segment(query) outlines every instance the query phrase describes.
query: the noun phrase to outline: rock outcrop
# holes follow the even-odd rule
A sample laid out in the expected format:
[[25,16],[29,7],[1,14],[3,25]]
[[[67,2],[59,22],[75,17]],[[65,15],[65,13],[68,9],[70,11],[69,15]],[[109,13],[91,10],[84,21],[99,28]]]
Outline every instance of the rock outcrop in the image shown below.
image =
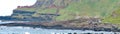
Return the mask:
[[0,20],[7,21],[25,21],[38,22],[48,21],[52,21],[54,16],[58,16],[60,15],[52,14],[47,14],[43,13],[39,14],[39,16],[38,17],[34,17],[33,14],[36,12],[34,11],[28,11],[18,10],[14,10],[13,14],[10,16],[0,16]]
[[87,30],[100,31],[107,31],[112,32],[110,31],[116,32],[120,32],[120,29],[118,29],[118,26],[114,24],[104,23],[88,23],[87,24],[86,19],[81,19],[83,20],[79,19],[74,20],[63,21],[49,22],[25,22],[21,23],[19,22],[15,23],[17,22],[13,23],[0,24],[0,26],[20,26],[27,27],[25,26],[29,27],[38,28],[53,29],[65,29],[78,30]]

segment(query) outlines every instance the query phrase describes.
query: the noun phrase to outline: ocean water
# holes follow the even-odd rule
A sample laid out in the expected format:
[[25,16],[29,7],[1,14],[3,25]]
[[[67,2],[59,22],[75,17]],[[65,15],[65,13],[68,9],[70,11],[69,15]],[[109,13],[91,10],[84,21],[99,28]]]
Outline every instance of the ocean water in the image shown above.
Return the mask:
[[[75,33],[79,34],[86,33],[97,33],[110,34],[114,34],[116,32],[111,32],[99,31],[92,31],[88,30],[84,31],[80,30],[63,30],[51,29],[47,29],[37,28],[25,27],[20,26],[14,27],[16,26],[10,27],[4,26],[0,26],[0,34],[62,34]],[[119,32],[118,34],[120,34]]]

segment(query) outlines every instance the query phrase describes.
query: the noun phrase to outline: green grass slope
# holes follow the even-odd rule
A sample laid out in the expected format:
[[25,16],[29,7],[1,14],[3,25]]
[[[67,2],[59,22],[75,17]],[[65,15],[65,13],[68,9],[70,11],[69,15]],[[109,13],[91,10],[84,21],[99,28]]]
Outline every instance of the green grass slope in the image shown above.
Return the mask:
[[[92,17],[97,16],[103,18],[110,16],[113,11],[117,9],[120,5],[120,0],[80,0],[76,1],[70,0],[64,0],[64,5],[65,3],[65,5],[70,4],[64,8],[60,9],[59,10],[59,14],[62,16],[59,16],[55,19],[58,20],[67,20],[74,19],[78,16],[87,16]],[[55,13],[56,12],[56,8],[50,8],[44,9],[46,5],[43,4],[42,7],[30,8],[19,8],[16,10],[23,10],[32,11],[36,11],[37,13],[35,14],[40,13]],[[59,6],[63,5],[60,3],[63,2],[63,1],[59,0],[54,0],[54,3],[52,3],[58,6]],[[45,0],[47,1],[49,0]],[[41,0],[42,1],[44,0]],[[40,0],[39,0],[39,1],[40,1]]]
[[111,13],[113,14],[109,16],[105,18],[104,18],[103,22],[106,23],[119,24],[120,24],[120,8],[119,8]]

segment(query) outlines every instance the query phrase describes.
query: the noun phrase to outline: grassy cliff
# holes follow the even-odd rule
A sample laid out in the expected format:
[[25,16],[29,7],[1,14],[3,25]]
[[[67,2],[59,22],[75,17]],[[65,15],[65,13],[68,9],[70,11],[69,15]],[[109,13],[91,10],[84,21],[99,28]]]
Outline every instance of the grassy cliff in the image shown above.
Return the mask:
[[32,15],[37,16],[38,13],[54,13],[58,12],[58,14],[62,15],[57,17],[56,16],[56,20],[69,20],[74,19],[79,16],[84,17],[82,16],[95,17],[96,16],[102,18],[106,18],[105,22],[107,19],[106,17],[110,16],[111,14],[112,16],[112,12],[116,10],[120,5],[120,0],[38,0],[38,2],[39,4],[32,5],[34,6],[31,8],[19,8],[16,10],[20,10],[33,11],[37,11],[35,12],[37,13]]

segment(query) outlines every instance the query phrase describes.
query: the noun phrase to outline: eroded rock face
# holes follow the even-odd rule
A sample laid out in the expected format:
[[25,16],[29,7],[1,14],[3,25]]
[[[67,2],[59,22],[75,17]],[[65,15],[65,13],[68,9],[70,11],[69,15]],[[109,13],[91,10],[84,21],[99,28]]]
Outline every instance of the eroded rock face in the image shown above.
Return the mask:
[[37,12],[33,11],[28,11],[18,10],[14,10],[12,15],[10,16],[0,16],[0,20],[7,21],[25,21],[36,22],[40,22],[49,21],[53,21],[53,17],[55,16],[59,16],[60,15],[52,14],[47,14],[43,13],[43,15],[41,12],[41,15],[40,13],[38,17],[34,17],[33,14]]
[[[102,23],[88,23],[84,21],[82,23],[80,19],[76,19],[78,20],[72,20],[64,21],[50,22],[31,22],[19,23],[21,22],[16,23],[12,23],[0,24],[0,26],[27,26],[37,28],[41,27],[40,28],[53,29],[66,29],[79,30],[88,30],[101,31],[107,31],[120,32],[120,29],[118,29],[118,26],[114,24]],[[82,20],[84,20],[83,18]]]

